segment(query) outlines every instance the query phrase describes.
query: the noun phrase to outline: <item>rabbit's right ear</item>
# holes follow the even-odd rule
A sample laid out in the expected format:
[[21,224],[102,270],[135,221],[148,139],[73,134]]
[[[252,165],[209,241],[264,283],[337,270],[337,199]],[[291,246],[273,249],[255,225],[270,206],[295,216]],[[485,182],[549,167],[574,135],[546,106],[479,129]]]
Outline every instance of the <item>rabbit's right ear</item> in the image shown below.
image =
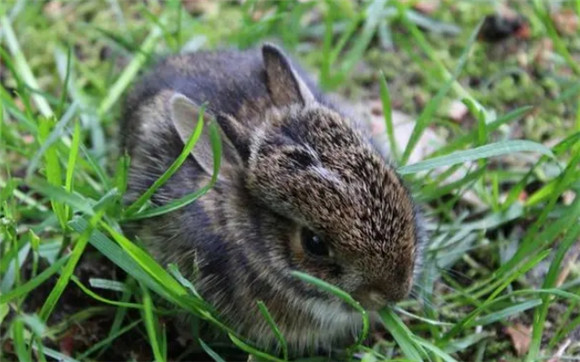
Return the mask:
[[[246,129],[239,124],[234,118],[226,115],[218,116],[223,155],[230,159],[233,157],[245,162],[249,156],[249,150],[247,141],[248,135]],[[179,93],[172,96],[170,100],[171,119],[179,136],[184,144],[188,141],[195,129],[199,120],[200,111],[201,107],[184,95]],[[201,135],[192,151],[192,155],[197,162],[207,174],[212,175],[213,173],[214,158],[209,131],[209,126],[211,122],[216,122],[215,117],[206,111],[203,118],[204,124]]]
[[315,102],[315,97],[304,81],[293,68],[290,61],[279,48],[271,44],[264,44],[262,48],[262,53],[266,75],[266,83],[273,101],[278,107],[288,106],[292,104],[298,104],[305,105]]

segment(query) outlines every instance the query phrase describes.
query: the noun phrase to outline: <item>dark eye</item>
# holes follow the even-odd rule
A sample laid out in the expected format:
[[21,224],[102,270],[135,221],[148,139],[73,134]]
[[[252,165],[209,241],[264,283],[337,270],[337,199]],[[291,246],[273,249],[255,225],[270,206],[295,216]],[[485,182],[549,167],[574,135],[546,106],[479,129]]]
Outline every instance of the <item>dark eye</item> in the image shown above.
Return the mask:
[[302,245],[305,251],[314,256],[329,256],[329,251],[328,247],[322,238],[309,229],[307,228],[302,228],[301,235]]
[[304,169],[312,165],[315,161],[313,157],[309,152],[301,150],[295,150],[292,152],[288,154],[290,155],[288,155],[297,166]]

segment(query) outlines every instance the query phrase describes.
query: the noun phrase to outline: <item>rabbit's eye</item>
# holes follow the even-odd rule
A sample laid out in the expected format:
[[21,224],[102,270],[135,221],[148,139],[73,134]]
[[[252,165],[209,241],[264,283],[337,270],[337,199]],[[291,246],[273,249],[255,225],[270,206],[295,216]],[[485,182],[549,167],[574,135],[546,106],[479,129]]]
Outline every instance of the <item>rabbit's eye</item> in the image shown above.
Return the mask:
[[299,167],[304,169],[312,165],[315,161],[312,155],[309,153],[305,151],[298,150],[294,150],[294,151],[288,154],[288,155],[295,164]]
[[305,251],[314,256],[329,256],[329,249],[323,239],[308,228],[303,228],[301,234],[302,245]]

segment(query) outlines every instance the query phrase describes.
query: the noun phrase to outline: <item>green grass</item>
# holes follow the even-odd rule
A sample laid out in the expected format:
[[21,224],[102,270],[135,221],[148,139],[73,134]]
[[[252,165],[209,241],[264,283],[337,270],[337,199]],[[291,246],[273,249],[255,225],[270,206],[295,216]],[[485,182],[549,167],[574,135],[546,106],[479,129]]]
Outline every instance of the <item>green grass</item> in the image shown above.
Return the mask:
[[[534,361],[549,358],[565,345],[561,358],[579,356],[580,306],[580,263],[571,258],[580,239],[580,37],[561,33],[550,12],[559,11],[546,1],[520,2],[513,8],[526,17],[530,27],[530,39],[491,44],[476,40],[482,17],[497,10],[491,2],[445,1],[431,14],[422,14],[405,2],[374,0],[359,4],[344,0],[312,2],[270,2],[249,0],[240,5],[211,2],[197,14],[178,1],[141,3],[124,1],[48,2],[17,0],[0,6],[0,312],[0,360],[101,360],[122,359],[189,360],[203,357],[218,361],[245,358],[248,353],[262,360],[285,360],[288,354],[285,340],[264,304],[257,304],[282,346],[280,355],[268,355],[226,325],[173,265],[161,266],[138,243],[122,234],[121,225],[125,220],[146,218],[178,209],[200,197],[216,183],[222,150],[215,125],[209,124],[215,160],[211,183],[194,193],[163,207],[151,208],[147,199],[181,164],[203,130],[198,126],[177,162],[132,206],[120,202],[126,187],[129,159],[118,153],[118,123],[123,96],[137,77],[161,55],[196,49],[226,46],[244,48],[269,40],[280,42],[318,76],[323,89],[340,93],[369,108],[380,103],[385,111],[374,122],[384,124],[394,158],[425,211],[429,241],[414,297],[380,313],[387,333],[369,333],[369,314],[348,294],[303,273],[295,275],[339,296],[359,311],[366,327],[355,345],[345,349],[345,357],[367,361],[398,359],[443,361],[508,359]],[[396,108],[412,115],[416,122],[406,145],[397,139],[391,111]],[[517,354],[505,330],[520,324],[530,328],[530,348]],[[182,346],[170,319],[183,311],[190,315],[191,341]],[[421,162],[408,162],[428,130],[445,141],[423,154]],[[451,121],[447,111],[453,101],[466,105],[469,114],[459,122]],[[580,0],[563,4],[574,16],[580,16]]]

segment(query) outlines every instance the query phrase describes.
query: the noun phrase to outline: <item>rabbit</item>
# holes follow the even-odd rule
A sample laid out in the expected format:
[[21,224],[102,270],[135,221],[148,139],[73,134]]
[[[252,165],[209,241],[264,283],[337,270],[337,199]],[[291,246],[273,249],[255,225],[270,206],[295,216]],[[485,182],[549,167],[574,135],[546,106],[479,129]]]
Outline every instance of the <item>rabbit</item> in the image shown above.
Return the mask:
[[425,238],[420,213],[409,191],[389,160],[372,141],[363,124],[324,95],[306,73],[277,46],[265,43],[259,48],[242,51],[229,50],[207,51],[170,56],[162,61],[133,88],[126,100],[121,126],[122,146],[131,157],[126,202],[135,201],[177,158],[196,126],[202,105],[206,104],[203,132],[191,153],[179,169],[151,198],[152,205],[160,206],[198,190],[208,183],[213,173],[214,159],[207,125],[216,124],[223,144],[221,166],[215,186],[197,200],[171,213],[131,223],[127,226],[162,264],[175,263],[185,277],[191,280],[203,298],[213,305],[224,322],[265,350],[279,351],[278,341],[255,302],[263,301],[286,340],[292,354],[299,355],[308,350],[334,350],[346,347],[355,340],[362,327],[361,315],[339,298],[292,275],[291,271],[302,271],[337,286],[349,293],[371,312],[408,297],[420,265],[421,251]]

